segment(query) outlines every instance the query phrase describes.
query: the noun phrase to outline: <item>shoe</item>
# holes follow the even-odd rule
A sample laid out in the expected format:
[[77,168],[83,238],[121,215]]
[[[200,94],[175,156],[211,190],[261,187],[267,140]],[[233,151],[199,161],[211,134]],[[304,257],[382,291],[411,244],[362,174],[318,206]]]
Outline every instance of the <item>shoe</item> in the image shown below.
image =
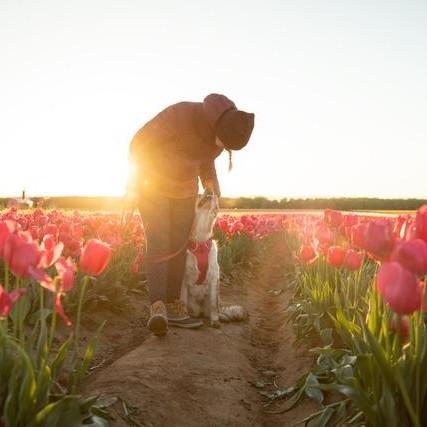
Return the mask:
[[199,319],[193,318],[189,316],[186,308],[184,303],[179,300],[175,300],[174,302],[166,304],[167,317],[168,325],[172,326],[190,329],[194,328],[198,328],[203,326],[203,321]]
[[156,336],[161,336],[166,334],[168,330],[168,321],[166,309],[165,304],[159,300],[151,304],[150,311],[150,316],[147,325],[148,329]]

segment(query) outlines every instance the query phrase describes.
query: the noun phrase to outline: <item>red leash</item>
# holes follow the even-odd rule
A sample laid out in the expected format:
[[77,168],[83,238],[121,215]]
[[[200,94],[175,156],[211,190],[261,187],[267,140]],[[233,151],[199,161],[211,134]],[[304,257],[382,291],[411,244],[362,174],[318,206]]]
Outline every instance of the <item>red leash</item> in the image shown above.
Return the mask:
[[[195,224],[195,217],[191,226],[191,227],[190,231],[182,246],[176,251],[170,254],[166,255],[161,255],[151,256],[149,257],[145,255],[143,259],[149,261],[147,262],[156,263],[160,263],[165,262],[175,257],[180,254],[183,250],[187,249],[191,234],[192,234]],[[145,244],[145,253],[147,253],[147,244]],[[147,243],[146,235],[143,240]],[[145,231],[144,230],[144,234],[145,236]]]

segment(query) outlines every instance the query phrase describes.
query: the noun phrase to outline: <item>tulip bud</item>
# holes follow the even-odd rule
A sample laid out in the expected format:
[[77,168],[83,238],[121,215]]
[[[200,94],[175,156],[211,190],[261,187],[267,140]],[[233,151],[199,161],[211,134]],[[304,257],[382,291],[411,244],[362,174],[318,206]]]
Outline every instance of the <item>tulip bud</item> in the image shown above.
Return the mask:
[[404,241],[398,242],[391,256],[391,260],[399,262],[402,266],[411,271],[417,274],[421,274],[422,275],[427,273],[427,244],[424,240],[418,239],[412,239],[414,240]]
[[348,249],[345,255],[344,262],[344,267],[345,267],[349,270],[355,271],[360,269],[359,268],[361,267],[363,260],[363,254],[352,249]]
[[377,275],[377,288],[385,301],[390,307],[394,311],[399,314],[410,314],[419,309],[421,305],[421,290],[415,274],[407,270],[397,262],[385,262],[381,267]]
[[424,205],[418,209],[416,216],[416,232],[417,236],[427,242],[427,205]]
[[304,245],[300,247],[298,258],[302,261],[311,264],[315,262],[317,258],[317,254],[316,253],[311,245]]
[[345,250],[343,247],[339,246],[332,246],[328,248],[327,256],[327,260],[328,264],[329,264],[336,267],[340,267],[343,263],[345,254]]
[[87,243],[83,249],[81,254],[80,261],[80,268],[87,274],[93,276],[99,276],[105,269],[111,257],[112,252],[110,246],[103,242],[99,240],[95,239],[90,239]]
[[385,260],[389,256],[393,249],[394,243],[394,237],[392,223],[386,219],[375,220],[369,221],[364,231],[364,249],[377,260]]

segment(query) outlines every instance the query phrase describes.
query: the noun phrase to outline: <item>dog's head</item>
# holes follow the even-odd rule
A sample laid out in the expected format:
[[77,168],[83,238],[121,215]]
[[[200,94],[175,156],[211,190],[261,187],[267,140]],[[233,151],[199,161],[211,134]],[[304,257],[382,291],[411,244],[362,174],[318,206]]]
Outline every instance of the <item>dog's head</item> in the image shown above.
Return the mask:
[[206,237],[208,238],[211,236],[213,227],[215,223],[218,213],[219,209],[219,205],[218,198],[215,194],[211,193],[206,193],[199,197],[196,203],[195,218],[199,232],[203,232],[210,236]]

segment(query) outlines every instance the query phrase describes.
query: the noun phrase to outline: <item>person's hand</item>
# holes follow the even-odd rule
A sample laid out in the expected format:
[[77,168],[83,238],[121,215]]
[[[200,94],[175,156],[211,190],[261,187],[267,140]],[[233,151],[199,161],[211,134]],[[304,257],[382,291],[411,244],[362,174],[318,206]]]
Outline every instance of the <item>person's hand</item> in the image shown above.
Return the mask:
[[204,188],[204,195],[215,195],[219,198],[220,196],[218,183],[211,179],[205,181],[203,186]]

